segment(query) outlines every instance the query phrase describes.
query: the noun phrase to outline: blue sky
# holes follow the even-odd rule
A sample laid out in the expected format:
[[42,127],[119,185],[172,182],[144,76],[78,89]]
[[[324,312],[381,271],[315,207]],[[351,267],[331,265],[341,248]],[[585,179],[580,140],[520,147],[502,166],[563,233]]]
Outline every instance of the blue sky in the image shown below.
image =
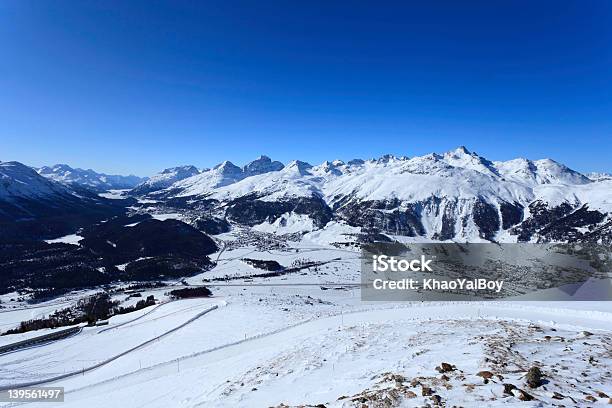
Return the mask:
[[581,171],[612,171],[612,2],[607,1],[357,2],[269,2],[45,1],[3,0],[0,5],[0,160],[18,160],[34,166],[61,162],[102,171],[148,175],[166,167],[185,163],[207,168],[227,158],[240,165],[264,153],[282,162],[297,158],[315,163],[328,159],[370,158],[387,153],[410,156],[445,151],[462,144],[492,160],[551,157]]

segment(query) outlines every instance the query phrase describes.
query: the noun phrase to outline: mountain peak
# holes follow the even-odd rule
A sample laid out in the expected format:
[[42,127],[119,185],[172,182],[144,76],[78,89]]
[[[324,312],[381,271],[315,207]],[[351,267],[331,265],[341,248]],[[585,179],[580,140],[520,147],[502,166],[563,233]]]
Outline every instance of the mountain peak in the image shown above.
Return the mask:
[[479,155],[467,149],[465,146],[461,145],[453,150],[446,152],[443,156],[448,158],[449,157],[457,159],[457,158],[461,158],[480,157]]
[[245,177],[248,177],[254,175],[262,174],[274,171],[278,171],[283,170],[284,166],[281,162],[277,161],[272,161],[268,156],[262,155],[259,158],[251,162],[244,166],[243,170]]
[[51,169],[55,170],[58,169],[58,170],[60,169],[73,170],[73,168],[67,164],[59,163],[52,166],[51,165]]
[[352,166],[360,166],[366,163],[365,162],[363,159],[352,159],[347,162],[347,165]]
[[585,176],[552,159],[542,159],[533,161],[523,158],[516,159],[494,163],[495,168],[506,178],[529,184],[588,184],[591,180]]
[[223,162],[214,167],[213,170],[223,175],[227,175],[234,176],[238,177],[242,175],[242,169],[234,164],[230,161],[227,160]]
[[442,156],[442,160],[452,166],[477,171],[484,174],[495,177],[499,177],[500,175],[492,162],[474,152],[470,152],[465,146],[460,146],[454,150],[447,152]]
[[191,165],[185,165],[181,166],[178,166],[164,169],[160,174],[173,174],[179,172],[198,172],[198,170],[195,166]]
[[285,170],[295,171],[301,175],[304,175],[309,174],[309,171],[313,166],[309,163],[298,160],[292,160],[285,168]]
[[459,145],[454,151],[459,154],[466,154],[471,155],[472,153],[463,145]]
[[385,154],[379,158],[375,160],[375,162],[384,164],[392,162],[399,160],[403,160],[401,158],[397,158],[395,155],[391,154]]

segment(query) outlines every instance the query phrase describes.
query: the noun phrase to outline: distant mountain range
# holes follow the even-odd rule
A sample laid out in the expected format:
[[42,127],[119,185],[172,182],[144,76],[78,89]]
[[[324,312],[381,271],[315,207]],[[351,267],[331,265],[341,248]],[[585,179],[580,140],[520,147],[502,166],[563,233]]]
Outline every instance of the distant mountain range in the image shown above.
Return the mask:
[[57,164],[51,167],[45,166],[36,170],[39,174],[47,178],[64,184],[77,185],[92,189],[98,191],[105,191],[113,189],[131,189],[147,179],[132,175],[127,176],[115,175],[109,175],[102,173],[98,173],[90,169],[73,168],[65,164]]
[[82,193],[82,189],[132,188],[126,197],[126,212],[146,213],[163,212],[180,214],[184,220],[208,233],[218,233],[237,225],[278,233],[305,233],[334,225],[365,234],[384,234],[389,237],[400,236],[431,240],[550,241],[569,241],[610,242],[612,235],[612,177],[605,174],[584,175],[550,159],[530,160],[522,158],[499,162],[491,161],[463,147],[448,152],[408,158],[388,155],[377,159],[325,162],[315,166],[296,160],[285,165],[264,156],[242,167],[226,161],[210,169],[200,170],[193,165],[170,168],[145,180],[132,176],[111,176],[61,165],[39,169],[37,173],[18,163],[1,163],[0,217],[24,217],[23,208],[9,203],[24,199],[37,201],[41,207],[65,200],[98,200]]

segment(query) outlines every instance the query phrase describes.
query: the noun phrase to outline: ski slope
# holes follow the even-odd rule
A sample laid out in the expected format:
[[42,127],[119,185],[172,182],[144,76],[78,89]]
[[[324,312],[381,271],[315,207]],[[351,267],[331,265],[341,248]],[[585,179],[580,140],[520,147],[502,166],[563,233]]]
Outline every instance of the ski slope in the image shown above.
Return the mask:
[[[272,291],[267,288],[223,288],[225,305],[171,335],[95,370],[54,383],[66,387],[65,407],[132,406],[206,406],[249,407],[324,403],[328,406],[345,406],[340,398],[387,386],[379,381],[389,372],[409,378],[425,377],[421,381],[432,385],[445,401],[472,406],[497,395],[491,406],[518,403],[517,397],[503,396],[501,383],[483,384],[477,372],[487,369],[498,372],[515,385],[522,387],[522,372],[538,361],[548,373],[562,364],[566,369],[555,374],[548,390],[527,390],[541,401],[549,402],[553,391],[579,399],[592,389],[611,394],[609,347],[612,329],[612,307],[604,303],[534,302],[480,303],[364,304],[347,292],[327,291],[306,287]],[[172,302],[136,322],[97,334],[98,327],[48,348],[14,353],[9,360],[2,359],[2,379],[12,373],[11,381],[41,376],[75,368],[74,362],[89,357],[102,359],[180,322],[220,299],[212,299]],[[513,366],[507,369],[495,368],[486,359],[507,349],[507,341],[514,343]],[[451,388],[440,387],[435,366],[447,361],[463,371],[450,376]],[[576,383],[576,370],[586,371],[590,381],[586,384]],[[419,394],[411,403],[422,404],[430,399]],[[596,354],[597,366],[590,365],[587,358]],[[464,384],[476,384],[468,393]],[[583,333],[586,329],[593,334],[586,339]]]

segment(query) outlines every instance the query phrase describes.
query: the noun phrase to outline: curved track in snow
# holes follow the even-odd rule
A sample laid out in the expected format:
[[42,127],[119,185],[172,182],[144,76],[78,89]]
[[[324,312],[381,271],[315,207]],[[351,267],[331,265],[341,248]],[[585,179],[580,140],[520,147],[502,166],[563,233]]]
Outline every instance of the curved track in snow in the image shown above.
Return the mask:
[[86,373],[106,365],[122,357],[148,345],[184,327],[208,313],[218,308],[218,304],[211,307],[201,312],[179,325],[163,333],[122,352],[102,361],[98,363],[80,370],[70,372],[50,378],[28,382],[3,386],[0,386],[0,391],[4,391],[10,389],[21,388],[41,385],[50,383]]

